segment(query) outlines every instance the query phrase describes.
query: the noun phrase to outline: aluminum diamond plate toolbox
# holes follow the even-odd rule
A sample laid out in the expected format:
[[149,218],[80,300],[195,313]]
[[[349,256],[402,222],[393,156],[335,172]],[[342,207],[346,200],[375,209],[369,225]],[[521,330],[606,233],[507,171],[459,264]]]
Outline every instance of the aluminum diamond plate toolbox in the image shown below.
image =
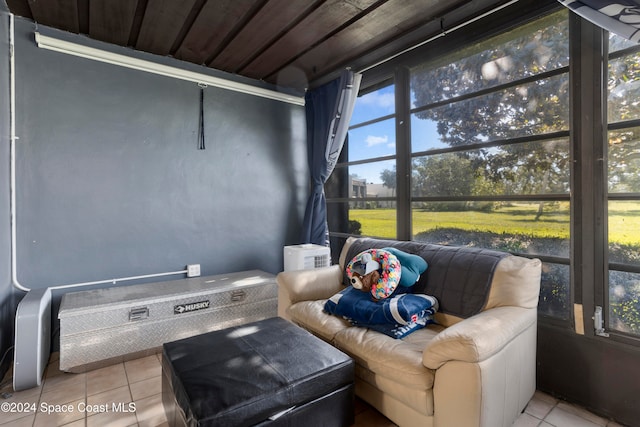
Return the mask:
[[249,271],[161,282],[74,292],[63,295],[58,316],[60,320],[60,369],[69,372],[82,372],[159,351],[163,343],[215,330],[277,316],[277,286],[275,276],[259,270]]

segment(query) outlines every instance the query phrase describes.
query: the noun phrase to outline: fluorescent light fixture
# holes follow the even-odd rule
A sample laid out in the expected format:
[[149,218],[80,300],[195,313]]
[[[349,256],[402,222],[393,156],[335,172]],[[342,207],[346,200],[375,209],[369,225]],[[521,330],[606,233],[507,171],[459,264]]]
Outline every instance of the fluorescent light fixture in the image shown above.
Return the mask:
[[35,39],[38,47],[98,61],[156,74],[239,92],[303,106],[305,102],[303,98],[272,90],[191,71],[142,59],[132,57],[82,45],[43,35],[35,31]]

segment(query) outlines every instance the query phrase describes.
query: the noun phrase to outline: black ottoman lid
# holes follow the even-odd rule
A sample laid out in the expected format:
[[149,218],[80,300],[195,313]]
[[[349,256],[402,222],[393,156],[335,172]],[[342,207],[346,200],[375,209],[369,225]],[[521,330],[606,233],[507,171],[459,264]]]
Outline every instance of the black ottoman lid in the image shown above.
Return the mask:
[[278,413],[313,400],[353,382],[354,368],[353,361],[345,354],[299,327],[278,317],[212,332],[165,344],[163,345],[163,370],[169,371],[176,400],[182,409],[189,424],[225,426],[251,425],[261,422]]

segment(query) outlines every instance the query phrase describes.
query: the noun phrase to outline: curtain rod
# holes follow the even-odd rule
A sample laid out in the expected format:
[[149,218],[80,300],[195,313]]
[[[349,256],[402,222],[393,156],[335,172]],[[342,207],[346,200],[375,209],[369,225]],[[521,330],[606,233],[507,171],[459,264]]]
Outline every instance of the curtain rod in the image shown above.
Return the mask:
[[39,48],[50,50],[133,69],[216,87],[302,106],[305,104],[304,98],[256,86],[179,68],[108,51],[79,44],[44,35],[35,31],[35,41]]
[[[425,40],[418,43],[375,63],[375,64],[367,66],[365,68],[358,70],[359,73],[363,73],[413,50],[429,43],[439,38],[447,35],[481,19],[486,17],[518,2],[520,0],[512,0],[504,4],[490,10],[451,28],[446,30],[443,28],[441,32]],[[444,17],[440,17],[442,24],[444,21]]]

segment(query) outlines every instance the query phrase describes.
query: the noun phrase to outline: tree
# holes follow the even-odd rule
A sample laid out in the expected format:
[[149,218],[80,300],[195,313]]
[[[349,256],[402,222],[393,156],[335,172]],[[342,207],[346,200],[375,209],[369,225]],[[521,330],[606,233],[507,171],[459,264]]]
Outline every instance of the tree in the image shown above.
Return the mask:
[[609,191],[615,193],[629,193],[640,192],[640,128],[632,128],[619,131],[610,132],[609,139],[608,161],[609,165]]
[[[436,66],[429,64],[413,70],[411,80],[416,106],[424,106],[505,84],[515,79],[532,76],[568,65],[568,26],[564,14],[555,14],[546,18],[545,26],[540,26],[539,22],[522,27],[503,36],[502,43],[480,43],[462,52],[456,52],[457,59],[445,58]],[[463,147],[469,145],[510,139],[568,129],[569,81],[566,73],[471,97],[416,113],[417,119],[434,121],[441,142],[451,147]],[[505,194],[532,194],[567,193],[569,186],[569,140],[498,145],[494,148],[458,152],[457,158],[465,157],[476,175],[483,174],[485,179],[497,184],[502,183]],[[456,195],[457,187],[468,185],[464,177],[459,177],[464,181],[453,185],[447,193],[440,189],[438,194]],[[420,181],[429,178],[419,176],[426,168],[414,170],[413,180]]]
[[417,196],[465,196],[471,194],[475,178],[474,174],[471,170],[470,160],[457,155],[443,155],[441,156],[434,156],[422,157],[415,159],[413,163],[412,186],[412,195]]
[[396,188],[397,179],[396,176],[396,166],[394,165],[392,170],[386,169],[381,172],[380,177],[382,181],[384,186],[391,189],[393,194]]
[[[640,94],[640,53],[637,52],[608,61],[608,110],[609,122],[616,122],[640,118],[640,105],[637,101]],[[627,45],[617,46],[623,39],[617,36],[610,36],[611,51],[628,47]]]

